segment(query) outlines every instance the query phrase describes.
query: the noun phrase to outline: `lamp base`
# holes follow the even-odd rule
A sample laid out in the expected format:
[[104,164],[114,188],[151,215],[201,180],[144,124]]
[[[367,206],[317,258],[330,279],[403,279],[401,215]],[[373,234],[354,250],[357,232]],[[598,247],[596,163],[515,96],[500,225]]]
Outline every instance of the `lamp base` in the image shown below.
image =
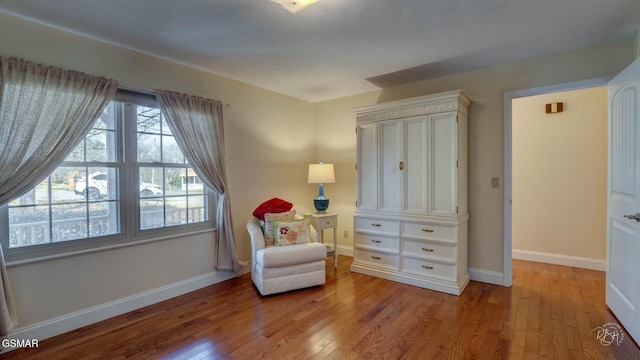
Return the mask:
[[318,213],[325,213],[329,205],[329,199],[325,198],[326,199],[314,199],[314,206]]

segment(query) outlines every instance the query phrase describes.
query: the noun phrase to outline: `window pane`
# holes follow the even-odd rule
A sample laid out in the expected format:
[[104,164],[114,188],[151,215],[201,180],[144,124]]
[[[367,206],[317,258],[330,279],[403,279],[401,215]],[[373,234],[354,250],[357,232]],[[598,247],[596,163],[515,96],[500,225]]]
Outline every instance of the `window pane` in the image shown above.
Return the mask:
[[184,173],[186,169],[182,168],[165,168],[165,186],[166,192],[168,196],[186,195],[186,187],[182,183],[182,178]]
[[207,221],[207,213],[206,209],[205,204],[207,197],[202,195],[198,195],[196,196],[189,196],[188,199],[189,219],[189,223],[198,222],[202,222]]
[[86,204],[64,204],[60,205],[52,205],[51,208],[52,230],[52,242],[66,241],[76,239],[85,238],[88,236],[87,227],[87,209]]
[[118,202],[101,202],[89,204],[89,237],[95,237],[120,233],[119,220]]
[[115,124],[116,124],[116,105],[112,100],[105,108],[103,112],[94,125],[93,128],[100,129],[115,130],[116,128]]
[[27,206],[29,207],[8,208],[9,218],[9,248],[11,248],[48,243],[50,242],[49,223],[49,210],[48,206]]
[[187,223],[187,201],[186,197],[171,197],[166,199],[166,225],[169,226],[185,224]]
[[95,167],[88,167],[88,176],[85,177],[81,175],[77,177],[74,187],[74,192],[83,196],[90,201],[105,200],[118,200],[117,185],[117,169],[113,168]]
[[47,204],[49,203],[49,178],[47,178],[33,188],[25,194],[10,203],[10,206],[22,206],[26,205]]
[[74,167],[60,167],[54,171],[51,176],[51,203],[74,202],[80,202],[84,201],[84,197],[82,193],[76,193],[76,187],[77,179],[81,178],[85,179],[85,172],[84,168]]
[[160,110],[157,108],[152,108],[141,106],[137,106],[137,132],[142,133],[146,133],[161,134],[161,121]]
[[186,194],[187,190],[190,195],[205,193],[203,184],[200,179],[191,168],[186,169],[182,168],[180,175],[180,184],[181,194]]
[[190,178],[189,179],[189,185],[188,190],[190,195],[203,194],[204,194],[204,186],[201,180],[192,169],[189,169],[188,173]]
[[82,140],[73,151],[69,154],[65,160],[66,161],[74,161],[83,162],[85,159],[85,140]]
[[138,134],[137,145],[137,161],[139,162],[148,163],[161,162],[161,135],[142,134]]
[[170,163],[181,164],[185,162],[184,156],[173,136],[162,136],[162,163]]
[[111,130],[100,130],[92,129],[85,139],[86,143],[86,151],[87,161],[113,162],[116,161],[116,141],[115,132]]
[[156,200],[140,200],[140,226],[142,230],[156,228],[164,227],[164,200],[160,199]]
[[166,120],[163,115],[162,118],[162,133],[166,135],[172,135],[172,132],[166,121]]
[[141,167],[139,170],[139,190],[141,198],[157,197],[161,197],[164,195],[163,180],[163,168]]

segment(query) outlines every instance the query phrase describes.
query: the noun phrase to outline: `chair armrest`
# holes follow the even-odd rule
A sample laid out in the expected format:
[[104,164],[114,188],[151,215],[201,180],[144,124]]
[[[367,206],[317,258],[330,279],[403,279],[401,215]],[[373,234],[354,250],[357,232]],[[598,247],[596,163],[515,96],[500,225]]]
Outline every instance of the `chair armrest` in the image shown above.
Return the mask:
[[255,255],[256,251],[265,248],[265,244],[264,235],[262,230],[258,223],[257,219],[252,218],[247,221],[246,226],[251,238],[252,253]]

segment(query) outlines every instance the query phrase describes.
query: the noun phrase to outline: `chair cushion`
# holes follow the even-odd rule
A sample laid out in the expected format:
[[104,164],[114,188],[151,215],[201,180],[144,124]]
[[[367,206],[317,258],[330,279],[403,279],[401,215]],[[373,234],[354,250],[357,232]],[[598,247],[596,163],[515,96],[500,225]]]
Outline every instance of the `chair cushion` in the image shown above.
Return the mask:
[[294,275],[302,274],[319,271],[324,271],[326,264],[323,260],[320,260],[312,262],[306,263],[289,266],[273,267],[264,268],[258,264],[255,269],[258,276],[264,280],[271,279],[275,279],[287,277]]
[[307,243],[305,244],[298,244],[287,246],[273,246],[257,251],[256,256],[256,263],[265,268],[272,267],[287,266],[306,263],[326,258],[327,250],[325,245],[321,243]]
[[265,219],[264,215],[267,213],[277,213],[286,212],[292,209],[293,204],[284,200],[277,198],[273,198],[266,201],[261,204],[254,210],[253,215],[260,220],[264,221]]

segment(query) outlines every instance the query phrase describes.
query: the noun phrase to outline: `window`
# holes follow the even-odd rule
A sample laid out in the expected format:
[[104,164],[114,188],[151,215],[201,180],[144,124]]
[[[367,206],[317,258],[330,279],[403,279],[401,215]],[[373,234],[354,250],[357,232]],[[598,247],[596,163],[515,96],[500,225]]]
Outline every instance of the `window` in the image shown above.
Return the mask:
[[[208,212],[205,191],[200,180],[187,163],[159,109],[150,107],[138,106],[136,110],[137,122],[137,168],[139,177],[140,193],[140,229],[147,229],[158,228],[206,221]],[[187,175],[192,179],[193,183],[185,185],[184,180]],[[196,178],[199,186],[196,186]]]
[[187,231],[213,228],[211,211],[214,198],[212,192],[208,190],[187,163],[153,97],[119,90],[117,99],[108,105],[87,136],[52,174],[28,193],[0,208],[0,222],[1,240],[9,258],[27,258],[139,240],[169,235],[178,235]]

